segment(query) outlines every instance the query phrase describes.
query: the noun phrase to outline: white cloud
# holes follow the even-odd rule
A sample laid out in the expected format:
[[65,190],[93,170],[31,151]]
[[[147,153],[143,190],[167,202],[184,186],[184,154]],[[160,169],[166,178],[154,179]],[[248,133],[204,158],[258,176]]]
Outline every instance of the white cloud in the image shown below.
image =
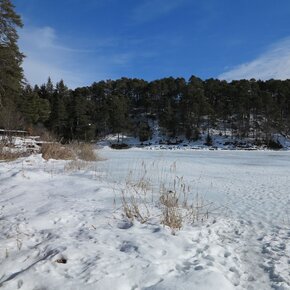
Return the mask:
[[187,0],[145,0],[138,6],[134,9],[133,13],[133,17],[134,21],[139,22],[145,22],[153,20],[161,16],[169,13],[184,3]]
[[290,37],[278,42],[268,48],[266,52],[261,55],[257,58],[250,62],[239,65],[222,74],[217,77],[220,79],[224,79],[229,81],[233,80],[244,79],[250,79],[252,78],[264,80],[271,79],[271,78],[284,80],[290,78]]
[[20,49],[26,56],[23,63],[24,73],[27,80],[32,84],[42,84],[46,82],[49,76],[56,82],[63,79],[67,85],[71,88],[88,85],[95,81],[110,77],[108,66],[102,58],[98,58],[94,59],[94,64],[92,64],[92,56],[90,51],[71,48],[68,46],[61,43],[58,38],[54,29],[50,27],[44,27],[40,28],[34,27],[29,27],[19,31],[20,39],[19,43]]

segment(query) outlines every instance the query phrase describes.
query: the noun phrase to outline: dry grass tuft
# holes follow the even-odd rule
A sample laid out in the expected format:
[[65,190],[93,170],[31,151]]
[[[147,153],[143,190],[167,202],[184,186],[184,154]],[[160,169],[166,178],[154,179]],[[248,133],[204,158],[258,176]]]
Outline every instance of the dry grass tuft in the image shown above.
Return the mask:
[[150,217],[150,213],[146,203],[144,200],[142,200],[136,196],[132,195],[129,197],[126,196],[124,191],[122,191],[122,195],[121,199],[122,203],[123,211],[126,217],[131,220],[137,219],[138,221],[142,223],[146,223],[148,221]]
[[77,159],[88,162],[91,161],[96,161],[101,160],[96,154],[94,151],[94,147],[92,144],[86,143],[72,143],[67,145],[63,145],[57,142],[50,142],[48,143],[43,143],[42,145],[41,152],[44,159],[49,160],[47,159],[68,160],[75,160]]
[[209,215],[213,213],[213,202],[206,202],[203,197],[198,194],[194,195],[191,192],[190,188],[186,184],[183,179],[183,177],[175,177],[172,190],[167,190],[163,184],[160,191],[160,196],[159,200],[162,211],[161,223],[171,228],[174,234],[176,229],[180,229],[184,223],[193,224],[197,222],[202,222],[208,219]]
[[162,224],[171,228],[173,232],[182,228],[183,222],[183,218],[182,213],[180,208],[179,199],[177,195],[176,191],[167,190],[169,191],[162,190],[161,193],[160,199],[159,199],[162,210],[161,220],[161,224]]
[[160,200],[160,204],[168,208],[172,208],[180,206],[179,205],[179,200],[177,195],[176,193],[170,190],[166,192],[164,191],[161,192]]
[[[214,203],[206,202],[203,197],[198,194],[194,195],[183,177],[175,176],[172,183],[166,185],[160,182],[159,192],[159,196],[154,194],[151,180],[148,178],[146,166],[142,163],[142,170],[137,179],[133,178],[132,172],[130,172],[126,180],[125,187],[121,192],[121,199],[124,216],[131,220],[135,219],[142,223],[148,222],[149,218],[159,217],[160,224],[170,228],[173,235],[186,224],[192,224],[205,221],[211,216],[215,214],[214,211],[218,209],[213,207]],[[172,172],[175,172],[174,167]],[[152,191],[152,194],[148,194]]]
[[67,145],[63,145],[59,143],[55,142],[51,142],[49,143],[43,143],[41,149],[42,157],[47,160],[49,159],[64,160],[72,160],[76,158],[76,155],[72,149]]
[[8,148],[5,143],[0,141],[0,161],[4,161],[6,162],[15,160],[21,157],[25,156],[26,155],[22,152],[19,152],[11,150],[11,148]]
[[0,148],[0,162],[3,161],[7,162],[16,160],[17,159],[24,156],[23,154],[19,153],[7,152],[3,152],[2,150],[2,153]]
[[137,182],[133,176],[133,172],[130,171],[126,179],[125,185],[125,189],[121,190],[121,199],[123,211],[126,217],[131,220],[137,219],[140,223],[145,223],[149,220],[150,216],[150,212],[148,206],[149,205],[148,200],[148,193],[150,189],[150,181],[146,177],[147,172],[146,168],[142,162],[143,175],[137,178]]
[[127,179],[126,177],[125,189],[121,191],[121,200],[124,214],[128,218],[132,220],[136,219],[142,223],[146,223],[150,217],[150,212],[148,206],[148,202],[147,198],[148,192],[150,188],[149,181],[145,177],[146,173],[142,175],[137,182],[133,180],[132,172],[129,172]]
[[180,230],[182,228],[183,222],[183,217],[179,207],[164,207],[162,214],[161,224],[165,225],[163,226],[168,226],[172,231],[173,235],[174,234],[176,230]]
[[94,148],[93,144],[87,143],[76,143],[71,145],[74,151],[76,152],[77,156],[80,160],[87,161],[97,161],[101,159],[96,155],[96,153],[94,152]]

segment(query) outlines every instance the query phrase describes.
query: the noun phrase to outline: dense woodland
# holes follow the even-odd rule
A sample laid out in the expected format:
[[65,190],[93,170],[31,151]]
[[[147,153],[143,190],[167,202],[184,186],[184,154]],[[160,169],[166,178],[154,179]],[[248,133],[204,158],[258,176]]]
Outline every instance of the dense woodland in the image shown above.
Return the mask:
[[290,81],[272,80],[265,81],[257,80],[243,80],[228,82],[215,79],[202,80],[194,75],[189,79],[169,77],[149,82],[141,79],[133,79],[125,78],[95,82],[90,86],[70,90],[62,80],[53,85],[49,77],[46,84],[32,87],[25,82],[21,65],[24,56],[19,51],[17,44],[18,37],[17,28],[22,27],[21,19],[14,11],[14,7],[9,0],[0,0],[0,67],[0,128],[11,129],[30,129],[47,130],[63,141],[78,140],[93,140],[111,133],[127,133],[140,137],[141,142],[150,139],[152,132],[152,122],[158,123],[167,137],[173,137],[181,135],[190,140],[198,140],[200,132],[213,128],[223,131],[230,129],[233,135],[241,138],[250,137],[260,142],[269,142],[274,134],[278,133],[286,136],[290,134]]
[[286,135],[290,133],[290,80],[285,81],[273,80],[266,81],[246,80],[234,81],[229,83],[215,79],[203,80],[193,76],[187,81],[182,78],[166,78],[150,82],[139,79],[130,79],[126,78],[96,82],[90,86],[71,90],[66,87],[62,80],[54,86],[49,78],[46,84],[32,88],[28,85],[22,90],[17,103],[17,109],[24,118],[26,126],[37,126],[42,125],[57,136],[65,140],[78,139],[90,140],[111,133],[130,133],[144,140],[150,138],[152,120],[156,120],[167,136],[185,135],[189,139],[197,139],[200,131],[210,128],[229,129],[239,137],[252,137],[258,139],[269,139],[274,132]]

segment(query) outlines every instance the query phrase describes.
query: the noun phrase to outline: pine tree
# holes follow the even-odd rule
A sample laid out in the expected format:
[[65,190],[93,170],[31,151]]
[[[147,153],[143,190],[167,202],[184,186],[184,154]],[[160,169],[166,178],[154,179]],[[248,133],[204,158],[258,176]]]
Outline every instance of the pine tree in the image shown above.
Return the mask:
[[110,100],[109,99],[110,106],[109,104],[110,112],[110,121],[112,132],[118,134],[118,144],[120,140],[120,134],[124,132],[124,131],[128,126],[128,104],[126,98],[123,96],[112,96]]
[[[64,136],[67,128],[67,124],[68,114],[66,106],[66,102],[69,96],[69,92],[67,87],[65,86],[63,81],[61,80],[60,82],[56,84],[56,88],[53,95],[52,104],[51,109],[52,107],[50,118],[50,124],[51,128],[54,132],[55,133],[60,136]],[[50,78],[48,81],[48,86],[50,82]],[[48,91],[49,93],[49,88]]]
[[0,0],[0,107],[11,105],[11,103],[15,102],[20,93],[22,84],[23,76],[23,71],[21,67],[21,64],[24,56],[19,50],[17,42],[18,39],[17,28],[21,28],[23,25],[20,17],[14,10],[14,6],[10,0]]
[[33,91],[30,85],[27,85],[23,91],[21,104],[20,105],[20,109],[27,122],[30,124],[34,124],[38,121],[39,117],[38,102],[39,98],[37,94]]
[[19,108],[25,119],[28,124],[35,124],[39,122],[44,122],[49,119],[50,111],[50,106],[48,100],[40,98],[36,89],[33,90],[30,85],[27,85],[24,89],[22,94],[21,101]]
[[76,89],[72,96],[72,100],[69,104],[69,114],[70,112],[69,124],[72,133],[72,137],[79,140],[88,138],[92,138],[91,133],[91,120],[90,116],[88,112],[89,106],[89,102],[87,98],[88,96],[88,92],[86,88],[79,88],[81,89]]

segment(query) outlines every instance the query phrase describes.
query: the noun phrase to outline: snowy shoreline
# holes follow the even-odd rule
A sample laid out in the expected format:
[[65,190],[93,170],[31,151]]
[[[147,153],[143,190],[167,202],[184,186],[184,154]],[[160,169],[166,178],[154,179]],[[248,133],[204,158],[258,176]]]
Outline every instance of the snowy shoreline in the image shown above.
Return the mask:
[[105,137],[97,142],[97,145],[101,148],[111,146],[118,143],[123,144],[131,148],[143,148],[147,150],[201,150],[212,151],[216,150],[231,151],[290,151],[290,139],[277,134],[273,137],[281,148],[270,148],[265,145],[255,145],[255,140],[250,138],[245,138],[243,139],[220,136],[217,132],[211,135],[211,145],[206,145],[206,134],[203,134],[199,140],[193,141],[189,141],[183,136],[179,136],[175,138],[168,138],[165,136],[160,135],[159,130],[155,130],[152,139],[142,142],[137,138],[125,135],[120,138],[116,135],[112,134]]
[[101,145],[97,143],[97,149],[104,150],[122,150],[120,151],[127,150],[152,150],[173,151],[210,151],[237,152],[290,152],[290,148],[277,149],[277,150],[266,148],[247,148],[249,149],[241,148],[212,148],[204,147],[178,146],[166,145],[168,146],[160,145],[132,145],[125,149],[114,149],[112,148],[108,145]]

